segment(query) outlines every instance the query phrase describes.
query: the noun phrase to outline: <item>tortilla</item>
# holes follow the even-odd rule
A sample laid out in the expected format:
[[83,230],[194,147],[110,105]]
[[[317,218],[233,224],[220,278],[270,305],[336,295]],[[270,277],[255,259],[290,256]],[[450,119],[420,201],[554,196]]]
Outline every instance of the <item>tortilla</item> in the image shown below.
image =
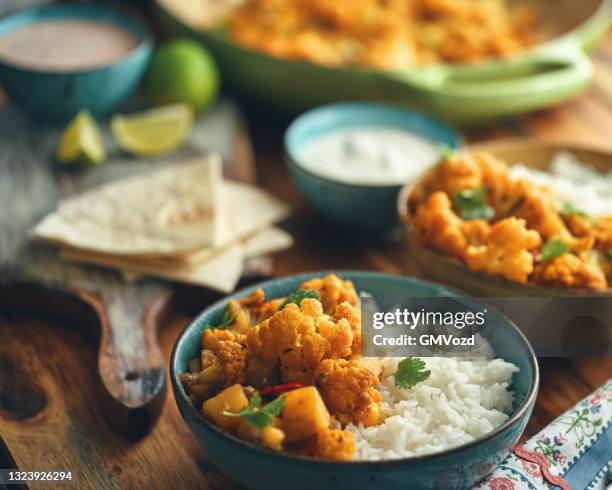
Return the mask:
[[290,247],[294,241],[290,234],[278,228],[269,228],[261,231],[242,241],[219,250],[214,256],[194,266],[172,267],[157,267],[153,264],[148,264],[143,259],[135,260],[129,257],[123,257],[110,254],[104,254],[63,247],[60,254],[62,259],[114,268],[120,270],[126,278],[134,280],[141,276],[153,276],[207,287],[225,293],[233,291],[241,277],[244,258],[275,252]]
[[129,178],[123,181],[107,184],[74,198],[61,202],[57,211],[47,216],[34,228],[34,238],[69,246],[74,249],[111,254],[162,258],[173,265],[197,264],[213,256],[213,249],[227,245],[286,217],[289,212],[289,207],[264,191],[249,185],[222,181],[220,171],[220,158],[211,157]]
[[69,244],[80,248],[119,253],[170,253],[213,245],[215,237],[219,235],[220,219],[221,160],[218,155],[211,154],[179,165],[173,165],[154,171],[105,184],[71,199],[61,201],[57,211],[46,218],[34,228],[34,237]]

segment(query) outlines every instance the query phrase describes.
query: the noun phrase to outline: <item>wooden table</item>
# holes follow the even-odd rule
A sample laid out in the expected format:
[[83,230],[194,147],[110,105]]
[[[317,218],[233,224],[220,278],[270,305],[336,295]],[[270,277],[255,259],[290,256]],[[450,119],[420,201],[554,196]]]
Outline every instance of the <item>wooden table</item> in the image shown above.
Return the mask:
[[[95,370],[96,348],[78,327],[33,316],[15,318],[0,315],[0,434],[13,459],[0,455],[0,467],[15,463],[20,469],[72,469],[79,488],[235,488],[233,484],[211,467],[181,418],[170,393],[160,420],[149,436],[136,442],[126,440],[112,431],[101,413],[95,389]],[[416,273],[401,244],[382,245],[356,242],[322,226],[300,200],[283,164],[281,154],[281,137],[285,122],[268,120],[251,110],[248,115],[253,133],[260,182],[264,187],[293,205],[296,210],[285,226],[296,238],[296,247],[275,257],[275,275],[281,276],[302,271],[336,268],[373,270],[412,275]],[[494,127],[472,131],[466,134],[469,141],[516,136],[529,136],[543,139],[592,145],[612,151],[612,35],[608,35],[596,55],[596,77],[592,88],[583,96],[558,108],[507,121]],[[539,397],[525,436],[532,435],[612,376],[612,358],[599,359],[542,359],[540,363],[542,374]],[[160,334],[164,354],[168,359],[176,336],[194,314],[207,304],[179,301],[172,317]]]

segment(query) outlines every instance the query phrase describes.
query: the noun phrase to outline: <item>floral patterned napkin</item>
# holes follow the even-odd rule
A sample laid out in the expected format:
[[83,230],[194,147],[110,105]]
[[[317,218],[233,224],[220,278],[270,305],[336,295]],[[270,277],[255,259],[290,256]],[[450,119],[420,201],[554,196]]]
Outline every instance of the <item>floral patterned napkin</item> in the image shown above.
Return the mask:
[[593,393],[562,415],[522,446],[517,446],[511,455],[490,475],[474,488],[480,489],[495,490],[531,490],[548,489],[597,490],[612,489],[612,378]]

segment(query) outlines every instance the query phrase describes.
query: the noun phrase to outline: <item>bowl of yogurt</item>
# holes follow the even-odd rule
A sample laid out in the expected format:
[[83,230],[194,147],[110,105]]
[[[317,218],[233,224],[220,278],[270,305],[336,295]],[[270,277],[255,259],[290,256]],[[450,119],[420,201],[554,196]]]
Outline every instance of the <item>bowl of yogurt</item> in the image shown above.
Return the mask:
[[7,92],[10,100],[18,105],[31,115],[34,121],[55,122],[62,123],[68,120],[82,108],[87,108],[97,117],[106,115],[134,91],[139,83],[147,67],[152,51],[152,42],[148,33],[142,24],[135,19],[113,8],[100,4],[37,5],[8,15],[0,19],[0,81]]
[[454,149],[461,144],[457,133],[445,124],[416,112],[383,104],[347,102],[328,105],[307,111],[291,123],[284,136],[286,160],[294,180],[303,197],[320,216],[337,226],[356,231],[374,233],[385,233],[397,225],[396,200],[402,185],[414,180],[438,162],[445,148]]

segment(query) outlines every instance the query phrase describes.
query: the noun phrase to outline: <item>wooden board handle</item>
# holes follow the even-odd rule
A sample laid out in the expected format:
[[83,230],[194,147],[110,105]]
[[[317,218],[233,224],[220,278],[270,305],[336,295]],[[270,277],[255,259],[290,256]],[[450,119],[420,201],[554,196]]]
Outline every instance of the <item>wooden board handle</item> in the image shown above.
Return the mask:
[[157,340],[157,328],[166,311],[171,294],[167,289],[160,287],[125,285],[113,289],[107,288],[95,292],[28,282],[0,282],[0,306],[7,311],[27,311],[59,318],[72,320],[91,334],[99,343],[98,365],[101,399],[108,420],[115,430],[132,439],[138,438],[147,433],[161,412],[166,393],[165,362]]
[[170,292],[166,291],[151,299],[141,294],[129,299],[118,297],[107,291],[101,294],[84,291],[77,291],[78,296],[96,311],[100,324],[100,337],[98,363],[100,379],[109,396],[104,397],[106,405],[105,410],[110,422],[116,430],[132,438],[137,438],[147,432],[161,411],[166,391],[164,359],[157,341],[157,327],[169,300]]

